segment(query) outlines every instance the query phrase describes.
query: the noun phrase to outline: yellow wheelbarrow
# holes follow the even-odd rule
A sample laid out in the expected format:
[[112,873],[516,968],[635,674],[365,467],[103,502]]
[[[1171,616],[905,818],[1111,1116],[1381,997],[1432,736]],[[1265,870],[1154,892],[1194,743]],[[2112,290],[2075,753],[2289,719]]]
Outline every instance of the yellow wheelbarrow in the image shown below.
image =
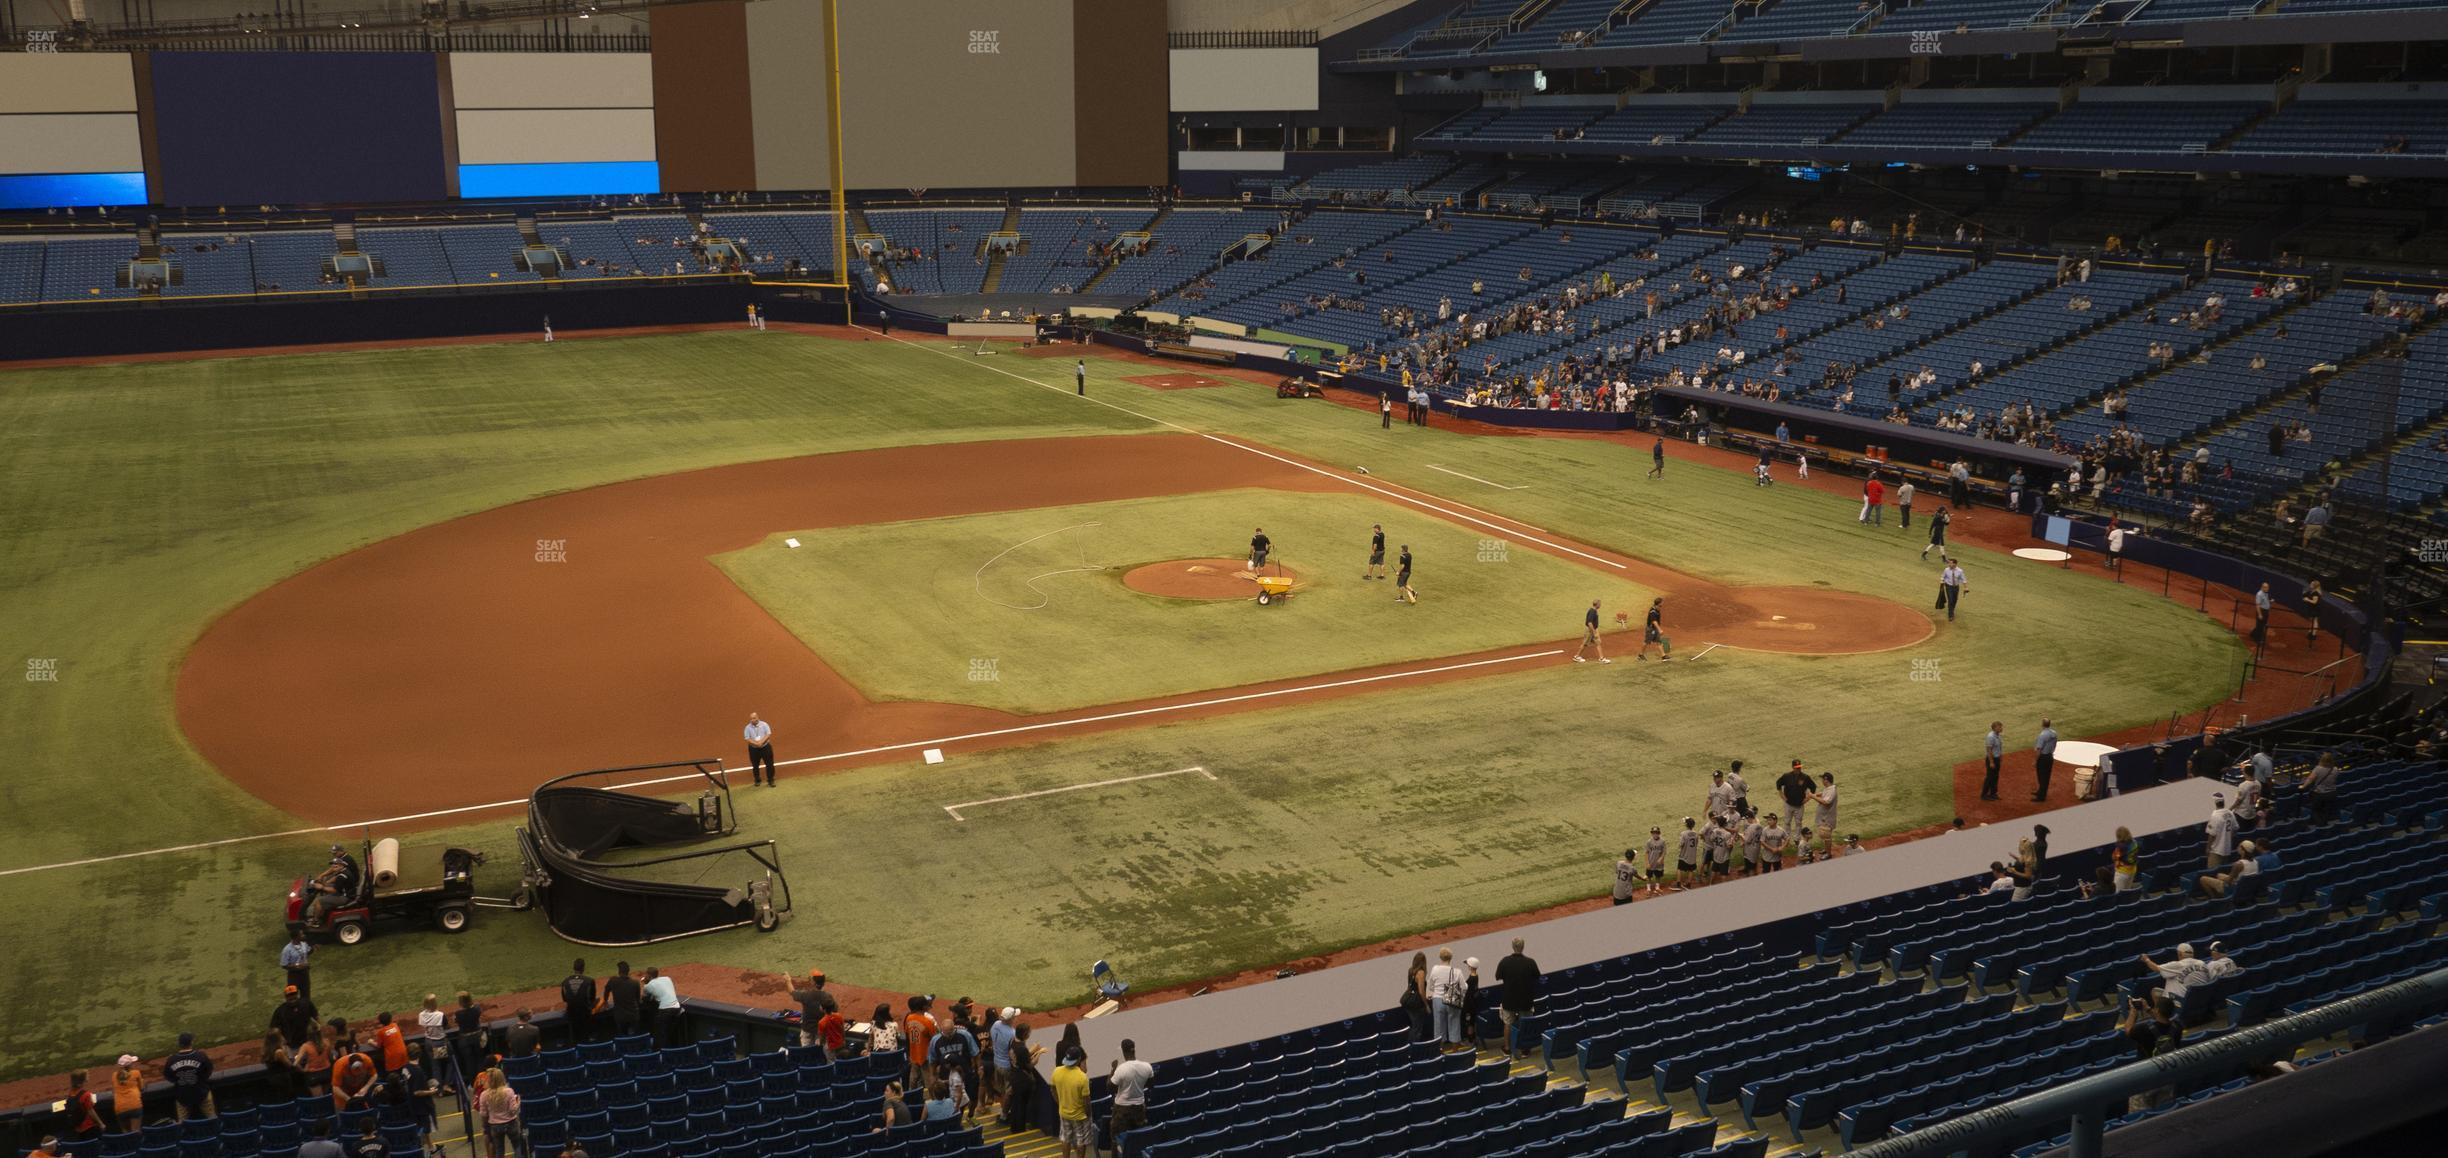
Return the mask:
[[1261,575],[1254,578],[1260,590],[1255,601],[1262,606],[1277,602],[1286,601],[1296,588],[1296,581],[1289,576],[1275,575]]

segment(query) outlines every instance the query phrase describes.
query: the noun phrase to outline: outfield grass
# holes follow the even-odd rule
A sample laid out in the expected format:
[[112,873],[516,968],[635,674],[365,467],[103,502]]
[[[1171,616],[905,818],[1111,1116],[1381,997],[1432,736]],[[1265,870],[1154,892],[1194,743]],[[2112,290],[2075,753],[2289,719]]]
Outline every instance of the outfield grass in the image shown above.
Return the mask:
[[[748,821],[801,870],[801,918],[773,937],[734,933],[668,947],[659,958],[777,967],[819,960],[845,982],[971,992],[1043,1007],[1081,997],[1085,963],[1109,954],[1144,987],[1602,892],[1610,856],[1635,832],[1695,810],[1705,769],[1731,755],[1770,762],[1799,753],[1845,774],[1848,827],[1869,835],[1945,818],[1945,767],[1975,754],[1984,722],[2002,716],[2018,740],[2047,712],[2071,735],[2112,731],[2212,701],[2233,685],[2242,649],[2203,617],[2133,590],[1962,548],[1972,579],[1962,621],[1912,649],[1869,656],[1555,669],[1079,739],[955,760],[801,777],[751,799]],[[1091,359],[1090,402],[1077,400],[1060,368],[886,344],[727,333],[0,373],[1,634],[26,658],[58,658],[59,682],[5,681],[0,870],[296,827],[227,783],[181,740],[169,702],[179,655],[218,612],[311,563],[427,523],[539,494],[720,463],[909,443],[1147,431],[1167,422],[1263,442],[1733,584],[1824,584],[1909,601],[1929,597],[1916,534],[1856,527],[1847,500],[1677,464],[1663,483],[1644,482],[1645,454],[1611,442],[1378,430],[1373,417],[1252,387],[1158,392],[1120,382],[1146,367]],[[0,877],[20,1015],[0,1022],[0,1067],[12,1076],[134,1051],[157,1055],[182,1027],[219,1039],[249,1036],[270,1005],[280,891],[325,841],[304,837]],[[457,986],[495,993],[551,984],[569,953],[533,918],[488,914],[471,935],[400,934],[327,956],[317,981],[328,1010],[363,1015]],[[940,805],[1192,764],[1219,774],[1045,797],[950,822]],[[505,795],[567,769],[547,751],[502,752]],[[455,840],[511,857],[507,814],[430,838]],[[1429,469],[1431,463],[1529,489],[1500,491]],[[1914,659],[1936,661],[1937,683],[1910,680]]]
[[[1560,558],[1495,543],[1473,529],[1370,495],[1234,490],[1206,494],[783,533],[715,560],[733,580],[871,698],[963,703],[1032,714],[1567,638],[1592,598],[1623,609],[1646,605],[1649,589]],[[1302,584],[1291,601],[1264,609],[1251,602],[1167,599],[1128,589],[1122,577],[1139,564],[1233,555],[1252,528],[1263,526]],[[1396,602],[1392,582],[1361,579],[1371,523],[1382,523],[1388,537],[1388,575],[1403,545],[1413,550],[1419,605]]]

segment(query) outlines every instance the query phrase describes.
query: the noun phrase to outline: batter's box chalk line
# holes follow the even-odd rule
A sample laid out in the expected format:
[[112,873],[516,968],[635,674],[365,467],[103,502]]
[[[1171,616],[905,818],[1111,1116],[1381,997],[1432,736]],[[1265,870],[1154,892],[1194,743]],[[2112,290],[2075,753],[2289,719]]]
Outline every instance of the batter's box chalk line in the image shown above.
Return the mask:
[[1217,781],[1218,777],[1201,765],[1173,770],[1064,786],[1030,792],[943,806],[944,810],[957,822],[966,822],[960,810],[1128,783],[1195,774],[1209,781]]
[[1018,604],[995,598],[983,590],[983,574],[998,562],[1015,551],[1034,543],[1073,531],[1102,527],[1103,522],[1088,522],[1046,532],[1014,544],[986,560],[973,575],[973,585],[980,599],[1008,609],[1019,610],[1037,610],[1050,605],[1051,596],[1038,585],[1040,581],[1067,574],[1104,571],[1110,569],[1110,565],[1087,562],[1084,558],[1086,546],[1082,547],[1083,558],[1079,566],[1057,569],[1032,576],[1023,583],[1030,591],[1038,596],[1038,601],[1032,604]]

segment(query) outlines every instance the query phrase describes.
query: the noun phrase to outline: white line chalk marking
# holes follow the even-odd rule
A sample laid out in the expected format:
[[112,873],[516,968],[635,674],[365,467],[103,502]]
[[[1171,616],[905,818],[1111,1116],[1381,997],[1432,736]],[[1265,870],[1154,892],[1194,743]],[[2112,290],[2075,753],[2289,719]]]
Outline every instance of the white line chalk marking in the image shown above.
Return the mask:
[[1210,781],[1217,781],[1217,777],[1201,765],[1174,770],[1065,786],[957,804],[942,806],[956,821],[965,822],[966,818],[960,814],[960,809],[1023,800],[1069,792],[1189,774],[1196,774]]
[[[821,763],[883,753],[938,747],[955,742],[985,739],[1302,694],[1307,692],[1380,683],[1560,656],[1565,649],[1555,648],[1504,656],[1142,708],[887,745],[774,762],[776,767]],[[0,870],[0,878],[282,838],[345,832],[470,813],[526,806],[527,798],[467,805],[399,816],[257,834]],[[650,787],[702,779],[696,772],[612,785],[616,789]]]
[[1710,643],[1698,653],[1688,657],[1687,662],[1696,661],[1713,651],[1726,645],[1715,643]]
[[1427,468],[1499,489],[1511,491],[1529,489],[1531,484],[1513,485],[1503,484],[1447,468],[1437,464],[1425,464]]

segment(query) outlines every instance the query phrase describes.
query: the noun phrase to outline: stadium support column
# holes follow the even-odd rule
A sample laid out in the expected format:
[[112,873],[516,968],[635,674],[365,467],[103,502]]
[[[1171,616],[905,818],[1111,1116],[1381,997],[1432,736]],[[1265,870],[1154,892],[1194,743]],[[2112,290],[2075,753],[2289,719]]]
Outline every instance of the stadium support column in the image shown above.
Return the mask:
[[826,24],[825,57],[830,119],[828,138],[832,201],[836,219],[835,238],[836,273],[844,288],[846,324],[855,325],[854,283],[849,266],[846,185],[843,169],[841,59],[839,40],[838,0],[823,0],[823,16]]

